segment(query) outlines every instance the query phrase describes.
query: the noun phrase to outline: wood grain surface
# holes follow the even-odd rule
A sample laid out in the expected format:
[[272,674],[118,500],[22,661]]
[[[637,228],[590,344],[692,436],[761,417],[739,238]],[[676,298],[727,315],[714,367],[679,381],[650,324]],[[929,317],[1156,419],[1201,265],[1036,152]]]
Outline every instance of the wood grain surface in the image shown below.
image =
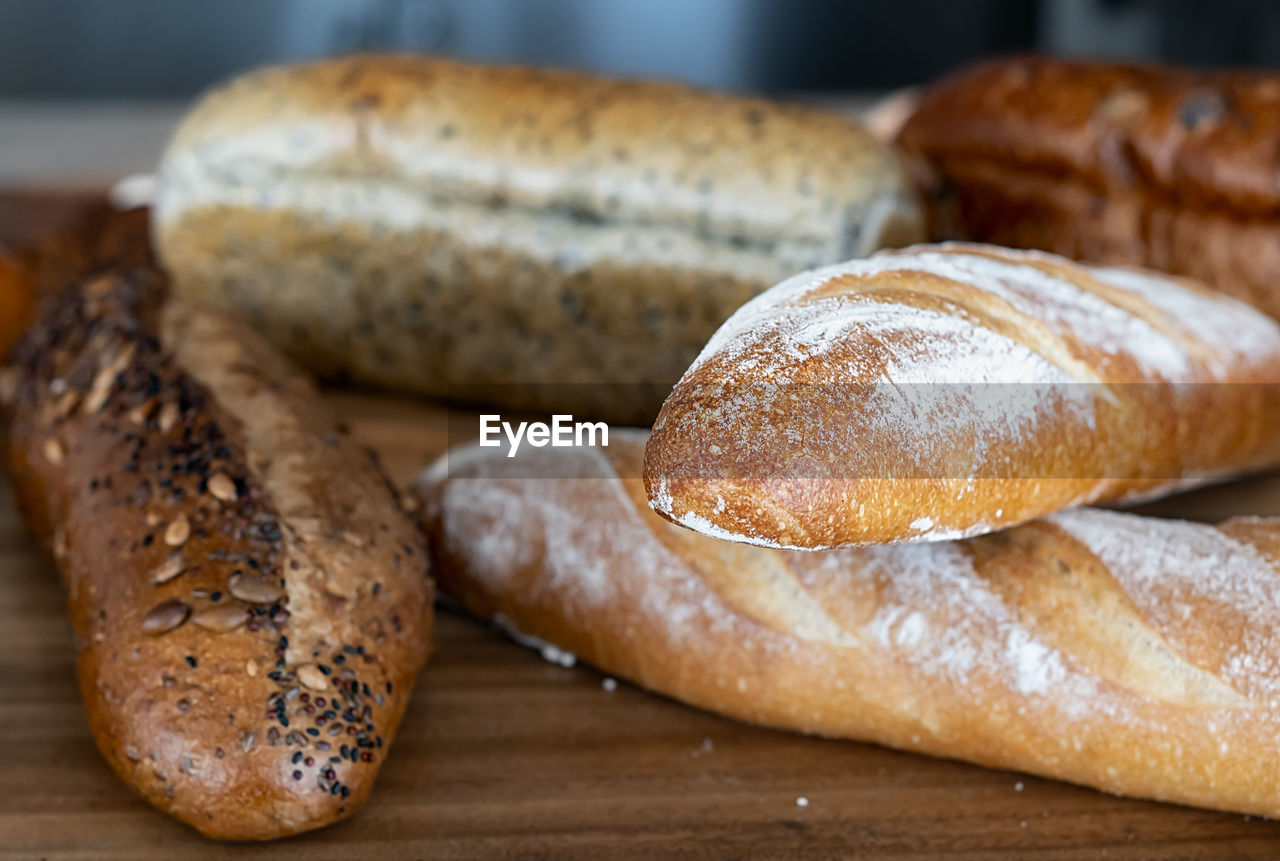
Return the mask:
[[[55,570],[20,527],[5,474],[0,473],[0,859],[327,859],[732,857],[737,858],[844,857],[910,859],[1183,859],[1280,859],[1280,823],[1114,797],[1060,783],[850,743],[809,738],[742,725],[662,699],[621,682],[610,692],[591,668],[554,666],[466,617],[441,609],[434,653],[370,804],[350,821],[301,837],[268,845],[232,846],[210,842],[134,797],[101,760],[89,734],[75,684],[71,635]],[[475,434],[477,412],[384,397],[335,392],[329,397],[357,435],[378,451],[394,480],[404,485],[448,445]],[[1202,490],[1148,506],[1152,513],[1212,520],[1238,513],[1280,513],[1280,475]],[[0,198],[0,240],[17,225],[29,230],[28,207]],[[62,201],[40,215],[62,217]]]

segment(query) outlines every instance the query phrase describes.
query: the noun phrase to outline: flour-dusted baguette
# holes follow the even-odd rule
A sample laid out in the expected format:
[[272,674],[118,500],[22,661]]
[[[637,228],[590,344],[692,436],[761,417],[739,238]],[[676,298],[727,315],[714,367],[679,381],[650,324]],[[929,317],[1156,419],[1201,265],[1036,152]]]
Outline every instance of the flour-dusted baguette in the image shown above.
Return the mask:
[[498,449],[458,448],[424,477],[421,492],[441,590],[483,617],[566,650],[610,673],[694,705],[752,723],[880,744],[1086,784],[1109,792],[1271,816],[1280,816],[1280,761],[1274,741],[1280,730],[1280,520],[1240,519],[1217,527],[1088,509],[1065,512],[997,534],[962,541],[798,553],[717,541],[677,527],[649,512],[638,471],[644,437],[615,431],[606,450],[543,449],[510,461]]
[[1280,147],[1280,74],[1273,71],[1203,71],[1019,56],[981,64],[954,74],[928,89],[898,140],[933,166],[943,186],[932,207],[936,225],[954,225],[969,239],[1018,247],[1039,248],[1094,262],[1142,265],[1196,278],[1280,318]]
[[428,646],[432,590],[423,543],[370,456],[341,432],[310,382],[240,324],[163,295],[162,279],[141,269],[125,277],[103,276],[64,293],[25,337],[16,354],[22,376],[11,427],[12,471],[18,501],[31,527],[49,543],[68,590],[82,691],[92,732],[110,766],[153,804],[212,837],[262,840],[314,829],[347,816],[364,802],[392,741]]
[[1260,312],[1191,283],[1132,269],[1087,268],[1051,255],[972,245],[920,246],[795,276],[747,305],[720,329],[665,403],[648,444],[644,476],[655,511],[696,530],[739,541],[800,549],[963,537],[1019,523],[1071,505],[1158,493],[1195,480],[1280,462],[1280,327]]
[[155,226],[156,246],[180,293],[241,311],[270,339],[322,374],[434,395],[576,412],[648,425],[666,393],[714,329],[747,299],[797,270],[923,239],[923,216],[890,149],[850,120],[803,107],[706,93],[671,84],[609,80],[558,71],[474,66],[420,57],[367,56],[252,72],[205,96],[180,127],[161,164]]

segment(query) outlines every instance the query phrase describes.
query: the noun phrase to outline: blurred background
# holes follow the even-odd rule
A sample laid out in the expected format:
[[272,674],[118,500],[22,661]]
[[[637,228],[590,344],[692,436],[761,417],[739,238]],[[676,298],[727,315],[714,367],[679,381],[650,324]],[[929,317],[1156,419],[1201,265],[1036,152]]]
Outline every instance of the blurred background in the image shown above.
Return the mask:
[[1033,49],[1065,54],[1168,59],[1204,65],[1238,64],[1265,65],[1280,61],[1280,4],[1271,0],[693,0],[183,0],[0,0],[0,94],[9,97],[184,97],[242,68],[267,62],[365,50],[431,52],[484,61],[514,61],[565,66],[618,74],[670,77],[721,88],[776,91],[890,88],[925,81],[958,63],[991,53]]
[[1029,50],[1068,55],[1168,60],[1203,66],[1277,64],[1280,60],[1280,3],[1273,0],[0,0],[0,181],[88,182],[105,173],[144,169],[152,163],[182,105],[196,92],[245,68],[267,63],[367,50],[437,53],[472,60],[555,65],[615,74],[679,79],[715,88],[813,96],[855,109],[880,92],[923,82],[979,56]]

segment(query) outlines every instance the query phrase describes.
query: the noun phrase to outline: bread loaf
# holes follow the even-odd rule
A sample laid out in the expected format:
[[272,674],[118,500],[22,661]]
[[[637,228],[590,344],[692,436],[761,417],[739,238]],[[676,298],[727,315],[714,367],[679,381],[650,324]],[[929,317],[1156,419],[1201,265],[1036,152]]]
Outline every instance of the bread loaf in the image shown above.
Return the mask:
[[1045,250],[1100,263],[1141,265],[1196,278],[1280,318],[1280,148],[1280,74],[1268,71],[1211,72],[1019,56],[981,64],[954,74],[927,90],[919,107],[900,133],[900,143],[932,164],[941,182],[932,209],[934,226],[983,242]]
[[477,614],[522,635],[543,639],[610,673],[690,704],[751,723],[879,744],[1076,782],[1114,793],[1275,817],[1280,814],[1280,764],[1274,756],[1280,693],[1280,519],[1239,519],[1217,527],[1088,509],[1065,512],[997,534],[960,541],[799,554],[713,540],[665,522],[649,511],[638,472],[644,437],[615,430],[606,449],[541,449],[507,460],[500,449],[457,448],[424,477],[421,490],[440,588]]
[[703,93],[672,84],[615,81],[564,72],[473,66],[419,57],[367,56],[252,72],[205,96],[180,127],[161,163],[155,225],[157,249],[180,294],[241,311],[274,342],[323,375],[438,396],[573,412],[648,425],[666,393],[717,325],[748,298],[797,270],[923,239],[923,216],[891,151],[850,120],[801,107]]
[[68,591],[82,693],[92,732],[105,758],[121,777],[156,806],[214,838],[267,839],[314,829],[350,815],[365,799],[390,746],[428,647],[432,592],[424,546],[370,456],[341,432],[309,382],[240,324],[164,295],[160,276],[142,269],[126,277],[103,276],[67,291],[46,311],[15,353],[21,376],[11,431],[12,475],[19,504],[31,528],[49,544]]
[[743,307],[719,330],[662,407],[645,457],[645,479],[655,511],[686,526],[731,540],[801,549],[962,537],[1016,524],[1071,505],[1159,493],[1193,481],[1280,462],[1280,326],[1243,304],[1183,281],[1131,269],[1086,268],[1052,255],[970,245],[920,246],[795,276]]

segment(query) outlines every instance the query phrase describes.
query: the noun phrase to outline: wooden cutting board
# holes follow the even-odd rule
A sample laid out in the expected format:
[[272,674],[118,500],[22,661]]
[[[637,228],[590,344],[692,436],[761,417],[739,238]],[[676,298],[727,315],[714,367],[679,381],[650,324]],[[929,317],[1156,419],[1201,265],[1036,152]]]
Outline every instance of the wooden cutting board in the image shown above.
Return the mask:
[[[844,742],[828,741],[751,727],[688,708],[625,684],[606,691],[603,675],[589,668],[553,666],[468,617],[440,611],[434,656],[419,683],[408,715],[370,803],[349,822],[287,841],[238,848],[212,842],[137,800],[98,757],[75,687],[71,638],[56,574],[39,549],[24,534],[0,467],[0,859],[383,859],[503,857],[628,858],[642,856],[767,857],[1135,859],[1280,858],[1280,823],[1112,797],[1066,784]],[[394,480],[406,485],[425,464],[476,427],[475,413],[389,398],[333,393],[329,395],[358,437],[379,451]],[[1280,513],[1280,476],[1186,494],[1149,510],[1212,520],[1236,513]]]

